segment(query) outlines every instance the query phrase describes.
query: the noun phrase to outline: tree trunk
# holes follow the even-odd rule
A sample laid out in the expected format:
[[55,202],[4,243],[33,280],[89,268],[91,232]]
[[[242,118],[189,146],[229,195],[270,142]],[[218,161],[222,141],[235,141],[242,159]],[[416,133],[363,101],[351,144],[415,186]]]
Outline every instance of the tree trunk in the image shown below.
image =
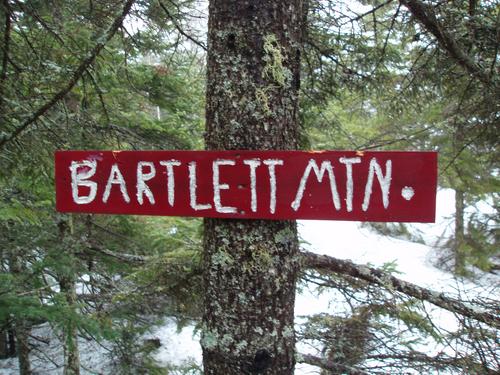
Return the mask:
[[0,331],[0,359],[5,359],[11,357],[15,357],[17,353],[16,354],[15,334],[11,328],[4,330]]
[[[28,340],[30,329],[28,322],[24,319],[18,317],[14,317],[14,331],[15,341],[14,347],[17,349],[17,353],[19,364],[20,375],[31,375],[31,369],[29,357],[30,349]],[[21,251],[18,247],[14,247],[9,257],[9,267],[10,271],[18,283],[21,283],[20,288],[25,287],[22,282],[21,274],[23,273],[24,265],[24,261],[19,254]]]
[[[71,315],[67,317],[67,320],[63,330],[64,348],[64,366],[63,375],[80,375],[80,365],[78,341],[78,329],[74,317],[77,313],[76,308],[76,294],[75,277],[72,270],[66,270],[59,275],[59,283],[61,292],[64,296],[69,309],[71,311]],[[65,238],[71,226],[67,221],[72,219],[70,217],[66,220],[63,218],[58,222],[60,243],[64,246],[64,251],[71,257],[73,257],[73,251],[70,246],[65,246],[64,243]]]
[[[78,341],[78,332],[76,323],[72,317],[68,317],[68,321],[65,326],[63,334],[64,336],[64,368],[63,375],[80,375],[80,365]],[[75,314],[76,296],[76,292],[74,279],[67,277],[62,277],[59,282],[61,291],[64,295],[69,308],[71,309],[73,314]]]
[[17,346],[18,359],[19,363],[19,375],[32,375],[31,369],[30,362],[29,358],[30,348],[28,340],[30,329],[24,321],[18,321],[16,324],[15,334]]
[[9,352],[8,350],[9,357],[14,357],[17,355],[17,351],[15,337],[15,333],[13,329],[9,329],[7,334],[8,338],[8,346]]
[[4,359],[8,357],[8,352],[7,335],[7,331],[1,330],[0,331],[0,359]]
[[[202,342],[205,374],[292,374],[294,367],[294,307],[298,246],[295,221],[283,221],[206,219],[204,243],[204,277],[205,293]],[[207,102],[206,113],[206,145],[208,149],[230,149],[287,150],[297,148],[297,126],[300,52],[300,24],[302,11],[298,0],[271,0],[261,1],[211,0],[209,6]]]
[[460,189],[455,189],[455,239],[454,244],[455,268],[455,274],[463,274],[465,271],[465,260],[464,245],[465,241],[464,218],[464,192]]
[[[455,192],[455,222],[453,248],[455,264],[454,265],[454,272],[458,275],[464,275],[466,270],[465,237],[464,217],[465,203],[465,194],[464,187],[466,186],[466,182],[462,178],[462,170],[458,161],[453,165],[457,176],[457,179],[454,184]],[[463,127],[459,124],[455,124],[453,136],[453,154],[459,156],[463,149],[464,145],[464,132]]]

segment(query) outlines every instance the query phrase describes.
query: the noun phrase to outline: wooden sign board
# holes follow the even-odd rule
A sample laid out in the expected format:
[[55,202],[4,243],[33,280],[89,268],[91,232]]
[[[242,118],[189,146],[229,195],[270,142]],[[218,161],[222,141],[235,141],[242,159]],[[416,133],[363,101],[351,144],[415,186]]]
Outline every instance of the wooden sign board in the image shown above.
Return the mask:
[[61,212],[209,217],[249,219],[321,219],[393,222],[433,222],[435,218],[435,202],[437,182],[437,154],[433,152],[371,152],[337,151],[310,152],[294,151],[58,151],[55,155],[56,189],[56,207]]

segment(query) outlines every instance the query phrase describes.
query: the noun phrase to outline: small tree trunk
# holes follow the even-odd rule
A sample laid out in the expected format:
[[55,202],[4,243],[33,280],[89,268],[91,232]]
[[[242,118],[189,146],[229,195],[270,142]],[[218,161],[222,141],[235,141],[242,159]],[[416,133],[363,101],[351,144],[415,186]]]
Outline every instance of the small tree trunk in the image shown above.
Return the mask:
[[8,356],[11,357],[15,357],[17,354],[16,344],[15,337],[15,333],[13,329],[9,329],[7,334],[8,336]]
[[[205,293],[202,341],[204,370],[207,375],[237,375],[246,374],[293,375],[295,342],[294,331],[294,307],[298,246],[295,221],[236,220],[206,219],[204,227],[204,277]],[[297,148],[297,120],[299,83],[301,2],[297,0],[269,0],[261,1],[211,0],[209,6],[207,103],[206,112],[206,145],[208,149],[231,150],[239,149],[282,150]]]
[[[455,266],[454,270],[456,275],[464,275],[466,263],[465,244],[464,212],[465,206],[465,190],[464,192],[465,183],[462,179],[462,171],[458,162],[453,165],[456,172],[457,178],[455,182],[455,223],[453,249],[455,259]],[[456,123],[453,135],[453,149],[454,155],[459,155],[464,146],[464,132],[463,127]]]
[[8,349],[7,332],[2,330],[0,330],[0,359],[4,359],[8,357]]
[[454,245],[455,267],[455,273],[459,275],[465,273],[465,258],[466,254],[464,252],[465,237],[464,220],[464,192],[459,189],[455,189],[455,238]]
[[[78,332],[76,324],[72,316],[70,316],[63,332],[64,338],[64,358],[65,362],[63,375],[80,375],[80,365],[78,341]],[[68,277],[62,277],[59,282],[61,291],[64,295],[69,308],[75,311],[76,299],[75,283],[73,279]]]
[[15,334],[17,345],[17,350],[19,365],[19,375],[32,375],[29,357],[30,352],[30,348],[28,340],[30,329],[26,323],[22,321],[18,321],[16,324]]
[[17,353],[16,352],[15,335],[12,329],[0,331],[0,359],[3,359],[11,357],[15,357]]
[[[16,344],[14,346],[17,350],[18,359],[19,363],[20,375],[31,375],[31,369],[29,357],[30,349],[28,340],[30,329],[28,322],[15,316],[14,321],[14,328]],[[9,257],[9,269],[16,279],[20,280],[24,267],[22,258],[18,253],[19,250],[15,247]],[[18,282],[22,284],[19,280]]]
[[[75,278],[71,271],[65,270],[65,273],[59,275],[59,283],[61,292],[64,296],[69,309],[71,311],[71,315],[66,318],[67,320],[63,330],[64,346],[64,368],[63,375],[80,375],[80,365],[78,341],[78,329],[73,315],[76,314],[76,304],[77,300],[76,293]],[[64,247],[64,240],[70,228],[67,221],[62,218],[58,224],[59,230],[59,236],[61,243]],[[70,257],[72,256],[72,250],[70,246],[64,248]]]

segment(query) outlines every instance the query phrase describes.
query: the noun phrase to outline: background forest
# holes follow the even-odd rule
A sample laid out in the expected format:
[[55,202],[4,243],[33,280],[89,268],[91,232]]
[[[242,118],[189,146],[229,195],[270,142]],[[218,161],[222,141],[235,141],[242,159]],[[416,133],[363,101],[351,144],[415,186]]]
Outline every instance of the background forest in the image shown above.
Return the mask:
[[[161,343],[143,334],[166,318],[174,318],[179,326],[192,325],[201,330],[202,269],[202,221],[188,218],[59,214],[55,210],[53,151],[74,149],[173,150],[203,149],[206,63],[206,4],[189,0],[49,0],[1,0],[0,11],[0,359],[17,357],[19,374],[31,374],[35,358],[57,373],[200,374],[199,365],[161,367],[151,356]],[[338,1],[303,0],[300,105],[300,140],[302,149],[405,150],[439,150],[439,185],[454,191],[455,209],[452,232],[436,246],[436,266],[455,275],[458,283],[485,278],[498,286],[500,269],[499,219],[500,25],[499,1]],[[397,265],[387,264],[382,269],[362,268],[354,263],[305,252],[301,286],[338,290],[346,306],[346,313],[313,315],[296,325],[297,338],[321,350],[319,355],[298,354],[297,361],[314,365],[322,374],[409,373],[454,373],[491,374],[499,372],[500,291],[465,301],[458,295],[440,295],[398,279]],[[388,236],[424,241],[405,224],[369,223],[370,229]],[[426,312],[427,303],[454,313],[459,328],[444,332]],[[105,368],[90,370],[83,359],[90,356],[80,350],[82,342],[91,342],[107,353]],[[447,349],[434,355],[414,349],[421,338],[434,340]],[[45,350],[50,340],[61,349],[60,360]]]

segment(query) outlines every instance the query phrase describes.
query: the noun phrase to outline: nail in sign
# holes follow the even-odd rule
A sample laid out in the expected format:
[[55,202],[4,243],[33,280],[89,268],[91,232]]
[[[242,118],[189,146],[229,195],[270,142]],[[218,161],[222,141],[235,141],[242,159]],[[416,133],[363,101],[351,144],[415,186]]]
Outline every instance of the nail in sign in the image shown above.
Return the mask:
[[301,151],[57,151],[55,155],[56,187],[56,205],[59,212],[210,217],[250,219],[320,219],[395,222],[433,222],[435,218],[435,202],[437,182],[437,154],[433,152],[371,152],[337,151],[307,152]]

